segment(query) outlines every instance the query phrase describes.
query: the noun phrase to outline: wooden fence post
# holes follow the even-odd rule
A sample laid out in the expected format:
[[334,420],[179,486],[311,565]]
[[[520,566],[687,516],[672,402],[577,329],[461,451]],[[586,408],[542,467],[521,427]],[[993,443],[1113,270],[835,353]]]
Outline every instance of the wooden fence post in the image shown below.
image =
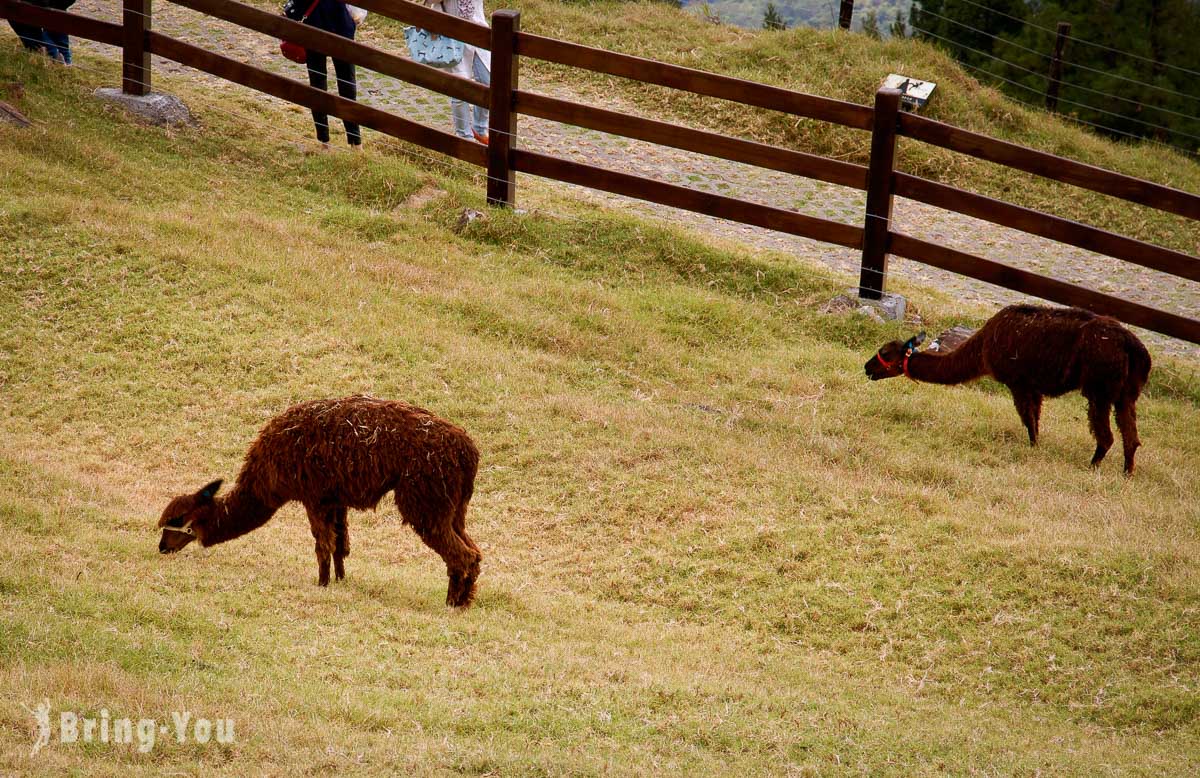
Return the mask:
[[838,24],[841,29],[850,30],[853,13],[854,0],[841,0]]
[[1059,22],[1057,26],[1057,33],[1053,55],[1049,67],[1049,81],[1045,98],[1046,108],[1051,111],[1055,111],[1057,107],[1059,90],[1061,81],[1062,65],[1062,58],[1071,28],[1071,24],[1067,22]]
[[868,181],[859,291],[860,298],[877,300],[882,298],[885,288],[890,220],[893,197],[893,173],[901,91],[894,89],[882,88],[877,91],[875,99]]
[[147,35],[151,28],[151,0],[123,0],[123,28],[124,34],[122,72],[123,79],[122,88],[125,94],[144,96],[149,94],[151,86],[151,55],[146,45]]
[[489,205],[513,207],[515,203],[515,173],[511,168],[510,151],[515,144],[517,129],[517,114],[512,110],[519,81],[519,62],[516,50],[516,34],[520,28],[520,12],[513,10],[497,10],[492,16],[491,46],[492,60],[489,124],[487,199]]

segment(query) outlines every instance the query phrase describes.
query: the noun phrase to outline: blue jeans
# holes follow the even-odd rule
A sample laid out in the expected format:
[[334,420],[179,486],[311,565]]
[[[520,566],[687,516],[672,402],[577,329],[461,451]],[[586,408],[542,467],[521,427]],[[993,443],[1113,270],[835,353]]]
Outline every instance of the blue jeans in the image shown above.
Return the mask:
[[[450,101],[454,131],[457,136],[470,139],[472,128],[478,135],[485,135],[488,131],[489,110],[485,107],[474,106],[462,100],[452,97]],[[472,55],[472,77],[478,82],[486,86],[490,86],[490,73],[478,55]],[[473,122],[470,120],[473,108]]]
[[25,48],[34,51],[44,50],[47,55],[55,59],[60,53],[64,62],[71,63],[71,57],[69,35],[54,32],[35,26],[22,24],[10,21],[10,25],[17,34]]
[[47,29],[43,32],[47,54],[52,58],[61,58],[65,63],[70,64],[72,60],[70,46],[70,39],[67,34],[55,32]]

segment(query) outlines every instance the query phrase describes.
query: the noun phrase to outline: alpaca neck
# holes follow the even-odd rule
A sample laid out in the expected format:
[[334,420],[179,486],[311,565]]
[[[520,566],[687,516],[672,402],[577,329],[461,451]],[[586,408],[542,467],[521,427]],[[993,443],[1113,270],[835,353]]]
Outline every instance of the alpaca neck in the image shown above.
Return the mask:
[[273,515],[279,506],[266,503],[240,480],[229,494],[215,499],[209,519],[198,528],[198,535],[202,545],[207,546],[225,542],[241,536],[265,524]]
[[909,358],[907,367],[908,375],[916,381],[948,385],[960,384],[987,375],[990,371],[984,366],[979,346],[969,341],[948,354],[920,352],[915,353]]

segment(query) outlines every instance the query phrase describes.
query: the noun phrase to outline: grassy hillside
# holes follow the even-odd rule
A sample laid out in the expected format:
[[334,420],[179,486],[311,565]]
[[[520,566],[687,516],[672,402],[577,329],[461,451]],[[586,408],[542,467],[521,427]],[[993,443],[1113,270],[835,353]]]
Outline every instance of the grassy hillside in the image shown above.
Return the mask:
[[[307,133],[307,117],[162,77],[202,117],[202,129],[169,132],[132,123],[91,99],[92,72],[52,67],[0,44],[0,83],[22,81],[32,130],[0,126],[0,590],[0,774],[690,774],[1192,774],[1200,764],[1200,500],[1200,384],[1193,367],[1163,359],[1139,408],[1144,445],[1135,478],[1121,478],[1116,456],[1095,472],[1085,466],[1092,447],[1079,397],[1047,403],[1041,448],[1029,449],[1008,396],[991,383],[953,389],[864,380],[862,363],[901,328],[814,312],[842,284],[783,256],[748,254],[574,202],[523,179],[525,214],[495,213],[456,233],[461,208],[483,208],[480,180],[371,143],[364,154],[307,155],[287,138]],[[345,582],[319,590],[304,514],[293,505],[248,538],[160,558],[153,524],[169,496],[233,474],[259,425],[294,401],[361,391],[414,401],[466,426],[484,454],[469,522],[486,555],[477,606],[464,614],[444,609],[445,571],[389,509],[351,515],[355,548]],[[57,742],[32,757],[33,708],[40,699],[78,715],[167,719],[173,711],[236,721],[234,744],[159,741],[154,748]],[[928,328],[977,319],[977,312],[922,294]]]

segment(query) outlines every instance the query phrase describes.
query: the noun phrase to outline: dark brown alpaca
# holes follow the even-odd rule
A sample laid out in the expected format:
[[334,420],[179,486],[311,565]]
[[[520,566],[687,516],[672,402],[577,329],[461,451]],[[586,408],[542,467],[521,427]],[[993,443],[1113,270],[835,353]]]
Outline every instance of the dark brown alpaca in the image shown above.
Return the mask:
[[157,523],[164,530],[158,548],[163,554],[177,551],[196,538],[204,547],[234,539],[264,525],[280,507],[293,499],[305,505],[315,543],[320,586],[328,586],[331,556],[338,581],[344,577],[344,560],[350,553],[347,509],[373,509],[390,490],[404,520],[445,561],[449,578],[447,605],[466,608],[473,601],[482,555],[465,530],[465,519],[479,460],[479,451],[465,431],[427,411],[405,403],[358,396],[297,404],[267,423],[248,450],[236,484],[223,498],[215,496],[222,482],[218,479],[193,494],[173,498]]
[[1018,304],[1004,308],[958,348],[945,355],[916,351],[925,336],[923,332],[903,344],[896,340],[883,346],[864,368],[871,381],[907,374],[912,380],[942,384],[958,384],[989,375],[1010,389],[1018,412],[1027,430],[1031,445],[1036,445],[1043,397],[1054,397],[1079,389],[1088,401],[1090,426],[1097,443],[1091,465],[1098,466],[1114,442],[1108,417],[1114,408],[1123,443],[1126,474],[1133,471],[1135,453],[1140,444],[1136,423],[1136,402],[1151,370],[1151,357],[1141,342],[1116,320],[1077,308],[1060,309]]

